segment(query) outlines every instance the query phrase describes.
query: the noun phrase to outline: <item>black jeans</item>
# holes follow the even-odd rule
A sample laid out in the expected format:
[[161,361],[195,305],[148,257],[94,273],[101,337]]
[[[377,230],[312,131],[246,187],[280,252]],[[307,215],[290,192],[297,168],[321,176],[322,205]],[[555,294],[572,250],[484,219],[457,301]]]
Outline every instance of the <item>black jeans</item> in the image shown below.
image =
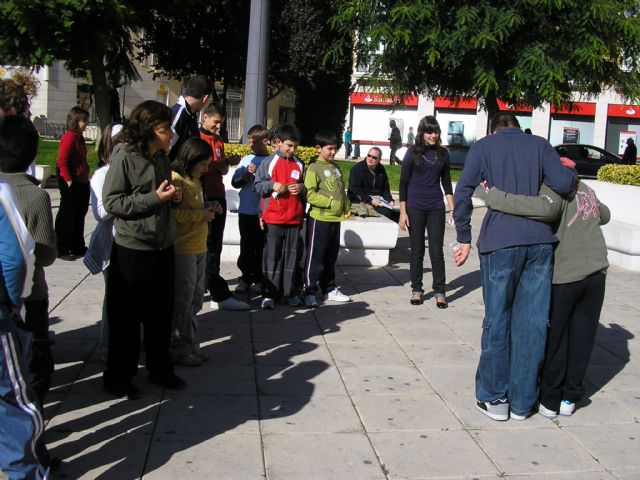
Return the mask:
[[604,299],[606,274],[598,272],[580,281],[553,285],[550,313],[550,325],[547,337],[546,351],[541,373],[541,380],[540,384],[541,396],[540,400],[543,405],[551,410],[558,411],[561,400],[568,400],[572,402],[578,402],[584,394],[583,382],[595,340],[600,314]]
[[223,246],[223,238],[227,212],[226,198],[214,198],[207,201],[218,201],[222,206],[223,210],[223,214],[216,214],[215,218],[210,222],[207,240],[207,254],[206,277],[207,286],[213,301],[220,302],[229,299],[232,295],[225,279],[221,277],[220,272],[221,253]]
[[114,243],[112,248],[106,294],[109,329],[108,357],[104,380],[113,387],[127,388],[137,371],[140,343],[140,323],[144,328],[144,345],[146,356],[146,367],[150,374],[159,379],[167,378],[175,373],[169,350],[174,294],[175,269],[174,248],[170,247],[163,250],[137,250],[126,248]]
[[446,277],[443,248],[445,225],[445,210],[425,210],[409,208],[407,210],[410,226],[409,230],[411,251],[410,260],[410,275],[412,292],[423,292],[423,267],[425,248],[425,228],[428,235],[428,247],[433,279],[432,289],[436,293],[445,294]]
[[41,300],[31,300],[25,301],[25,329],[32,333],[32,342],[31,357],[29,367],[29,381],[37,396],[41,410],[44,410],[44,404],[45,396],[51,385],[51,381],[54,368],[54,362],[51,350],[51,342],[49,338],[49,322],[48,309],[49,303],[47,299]]
[[262,257],[265,240],[265,236],[264,232],[260,227],[258,215],[238,214],[238,223],[240,234],[240,253],[236,264],[242,273],[241,279],[250,284],[261,282],[262,276]]
[[339,253],[340,245],[340,236],[341,222],[331,222],[319,221],[314,218],[310,217],[307,219],[306,254],[306,260],[304,270],[304,279],[305,295],[311,295],[316,294],[318,283],[323,294],[334,290],[336,286],[335,281],[335,267]]
[[58,175],[58,184],[61,196],[59,209],[55,221],[55,229],[57,241],[58,255],[79,254],[84,255],[85,248],[84,233],[85,216],[88,210],[90,194],[90,188],[88,183],[84,183],[74,180],[69,187],[62,177]]

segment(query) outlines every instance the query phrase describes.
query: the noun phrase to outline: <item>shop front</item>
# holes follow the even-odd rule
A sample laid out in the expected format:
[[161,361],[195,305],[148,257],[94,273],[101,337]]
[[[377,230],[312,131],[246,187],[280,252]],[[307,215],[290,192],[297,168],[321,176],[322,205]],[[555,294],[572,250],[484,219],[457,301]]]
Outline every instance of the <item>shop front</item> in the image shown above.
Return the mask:
[[551,106],[551,113],[549,133],[549,140],[552,145],[567,143],[574,143],[593,144],[595,123],[596,104],[587,102],[574,102],[572,106],[563,106],[559,108]]

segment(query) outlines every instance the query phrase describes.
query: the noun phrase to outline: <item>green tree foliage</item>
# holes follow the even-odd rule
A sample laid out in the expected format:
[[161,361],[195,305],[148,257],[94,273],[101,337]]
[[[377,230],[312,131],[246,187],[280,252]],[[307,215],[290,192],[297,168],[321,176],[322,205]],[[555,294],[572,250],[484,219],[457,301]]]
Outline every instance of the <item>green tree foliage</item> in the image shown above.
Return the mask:
[[274,41],[272,50],[271,75],[285,86],[292,87],[296,92],[296,106],[295,113],[296,123],[303,134],[302,145],[313,145],[314,133],[321,129],[334,130],[340,139],[347,110],[352,68],[352,56],[350,51],[340,57],[325,59],[326,53],[330,48],[335,38],[327,21],[336,11],[336,1],[318,0],[274,0],[275,8],[279,13],[277,21],[272,20],[272,37]]
[[[141,0],[122,1],[117,0],[5,0],[0,3],[0,18],[3,26],[0,30],[0,57],[4,63],[35,67],[40,67],[51,63],[55,60],[62,60],[68,70],[82,76],[89,70],[92,76],[97,116],[102,128],[112,121],[111,90],[140,77],[132,63],[133,53],[132,35],[139,31],[149,17],[149,5]],[[156,2],[155,7],[161,6]]]
[[523,101],[535,107],[546,101],[558,106],[571,100],[573,91],[583,92],[586,97],[593,96],[610,87],[632,100],[640,98],[640,22],[638,18],[639,4],[636,0],[479,0],[473,2],[453,0],[338,0],[338,11],[330,21],[338,37],[332,48],[330,56],[335,58],[345,55],[353,38],[358,62],[369,66],[371,83],[392,93],[479,97],[490,114],[498,111],[497,98],[513,103]]

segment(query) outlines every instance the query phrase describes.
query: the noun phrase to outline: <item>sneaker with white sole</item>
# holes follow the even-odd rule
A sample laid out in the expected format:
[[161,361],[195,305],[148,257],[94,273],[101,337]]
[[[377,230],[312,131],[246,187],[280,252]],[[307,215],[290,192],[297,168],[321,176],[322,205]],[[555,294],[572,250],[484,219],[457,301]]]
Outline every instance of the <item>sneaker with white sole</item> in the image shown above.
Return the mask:
[[265,310],[275,309],[274,308],[274,300],[270,298],[263,298],[261,304],[261,308]]
[[235,292],[238,293],[246,293],[248,292],[250,288],[250,284],[241,279],[240,279],[236,287],[235,288]]
[[249,304],[245,302],[239,300],[232,296],[227,299],[217,303],[219,309],[232,310],[237,310],[235,311],[244,310],[249,310]]
[[558,413],[556,411],[546,408],[541,402],[538,406],[538,413],[544,417],[552,420],[556,418]]
[[323,301],[344,302],[350,302],[352,298],[342,293],[337,287],[332,290],[324,295],[323,296]]
[[516,413],[511,410],[510,413],[510,419],[518,421],[522,421],[526,420],[529,416],[530,411],[523,415],[519,414]]
[[292,296],[287,299],[287,304],[290,306],[296,307],[302,305],[303,301],[298,297],[296,296]]
[[568,400],[562,400],[560,405],[559,414],[565,416],[571,416],[574,412],[576,408],[576,404],[575,403]]
[[318,307],[316,296],[312,294],[307,294],[309,295],[305,295],[304,300],[305,306],[309,308],[314,308]]
[[490,418],[497,421],[505,421],[509,419],[509,405],[506,399],[500,399],[490,402],[477,401],[476,404],[477,409],[486,415]]

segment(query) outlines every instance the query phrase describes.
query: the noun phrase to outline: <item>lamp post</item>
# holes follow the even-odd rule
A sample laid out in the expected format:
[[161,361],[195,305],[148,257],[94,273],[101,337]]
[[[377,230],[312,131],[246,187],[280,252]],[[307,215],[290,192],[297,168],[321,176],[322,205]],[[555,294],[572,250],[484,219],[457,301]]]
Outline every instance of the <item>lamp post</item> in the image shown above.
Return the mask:
[[251,0],[250,22],[249,31],[245,87],[243,137],[246,142],[248,129],[257,123],[266,126],[266,106],[269,42],[269,14],[270,0]]

